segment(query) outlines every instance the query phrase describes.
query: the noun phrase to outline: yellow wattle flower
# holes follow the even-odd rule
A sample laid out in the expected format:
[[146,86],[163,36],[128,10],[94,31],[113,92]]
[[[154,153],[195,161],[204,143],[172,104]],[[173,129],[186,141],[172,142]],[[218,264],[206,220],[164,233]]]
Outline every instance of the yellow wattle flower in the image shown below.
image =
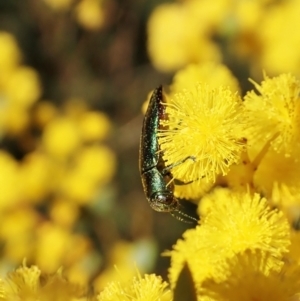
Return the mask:
[[212,188],[214,184],[212,181],[208,182],[204,179],[199,179],[201,180],[194,181],[188,184],[184,184],[176,185],[176,181],[175,180],[174,193],[175,197],[179,198],[180,199],[192,200],[196,201],[196,202],[200,200],[200,198]]
[[1,169],[0,178],[0,212],[4,212],[8,208],[12,208],[21,201],[21,195],[18,182],[20,181],[18,177],[19,173],[19,165],[17,161],[8,153],[0,149],[0,171]]
[[260,249],[270,253],[275,258],[281,258],[282,254],[287,253],[290,242],[289,227],[286,218],[281,211],[271,209],[266,199],[261,197],[257,194],[252,195],[248,193],[239,193],[229,192],[224,194],[220,193],[217,195],[213,193],[205,197],[212,199],[214,203],[212,210],[207,213],[203,218],[203,225],[208,229],[211,234],[207,245],[211,244],[216,245],[225,246],[228,244],[230,250],[234,253],[242,251],[246,249]]
[[[177,165],[171,170],[174,178],[182,180],[183,182],[196,181],[203,178],[208,182],[215,181],[217,175],[221,174],[223,175],[227,174],[231,165],[238,162],[242,151],[245,145],[244,135],[243,131],[245,126],[243,115],[243,108],[242,103],[238,95],[233,93],[227,88],[222,87],[216,88],[212,88],[207,85],[198,83],[193,90],[185,90],[180,93],[176,93],[170,101],[165,104],[168,116],[168,120],[162,120],[161,123],[165,128],[158,133],[161,148],[166,165]],[[190,157],[183,164],[177,164]]]
[[18,66],[21,60],[21,53],[16,40],[14,36],[9,33],[4,31],[0,31],[0,70],[2,71],[0,75],[0,82],[2,85],[2,81],[6,79],[6,78],[5,74]]
[[47,153],[54,157],[61,158],[66,158],[70,155],[75,152],[80,145],[81,140],[80,133],[78,133],[78,127],[76,123],[71,118],[65,117],[61,117],[54,119],[49,123],[48,123],[44,130],[42,139],[42,143]]
[[101,293],[97,296],[97,301],[117,301],[121,300],[126,301],[159,301],[157,300],[166,301],[171,301],[172,299],[171,292],[167,288],[167,283],[163,281],[161,277],[153,274],[146,274],[142,277],[139,273],[136,278],[135,276],[129,283],[123,284],[117,281],[109,283]]
[[229,260],[225,261],[218,266],[218,272],[223,279],[218,281],[211,277],[204,281],[201,290],[201,295],[205,295],[210,298],[216,301],[223,301],[227,300],[234,301],[254,301],[252,300],[268,301],[299,300],[300,286],[300,265],[292,265],[282,262],[282,267],[278,270],[270,269],[269,263],[272,256],[259,250],[254,251],[246,250],[245,252],[238,254]]
[[[262,68],[273,74],[279,74],[285,72],[290,72],[299,75],[299,63],[300,55],[298,47],[300,40],[300,32],[293,29],[298,28],[299,23],[300,5],[298,1],[282,1],[273,6],[265,5],[265,11],[262,18],[260,18],[259,26],[256,26],[256,35],[260,43],[260,48],[259,55]],[[271,3],[276,4],[272,1],[249,1],[252,2]]]
[[166,72],[172,71],[183,67],[189,63],[209,61],[219,61],[221,56],[220,52],[215,43],[211,41],[205,31],[206,29],[203,22],[199,22],[199,16],[194,14],[189,6],[184,3],[164,3],[156,8],[152,13],[148,21],[147,31],[148,33],[148,52],[154,66],[161,71]]
[[69,282],[62,276],[61,271],[59,271],[52,275],[43,275],[39,268],[36,266],[27,267],[25,263],[15,271],[10,273],[5,279],[1,280],[0,284],[1,300],[9,301],[14,300],[20,300],[24,301],[39,300],[50,301],[57,300],[74,301],[85,300],[79,298],[82,296],[83,290],[79,286]]
[[290,235],[288,223],[282,213],[271,209],[265,199],[261,198],[257,194],[253,196],[247,193],[233,193],[226,189],[222,189],[207,196],[211,205],[207,206],[199,226],[193,229],[186,231],[181,241],[180,239],[169,253],[171,257],[171,266],[169,270],[169,275],[171,286],[175,287],[180,272],[185,262],[189,265],[198,293],[203,281],[214,275],[216,281],[222,279],[222,275],[218,274],[219,264],[232,257],[247,250],[260,250],[265,253],[270,255],[268,265],[269,269],[279,270],[282,265],[281,261],[284,255],[288,252],[288,248],[290,244]]
[[61,11],[67,11],[71,6],[74,1],[75,0],[44,0],[45,3],[54,10]]
[[279,153],[272,149],[267,152],[258,166],[255,172],[254,177],[254,185],[257,191],[264,194],[266,197],[270,198],[272,194],[274,188],[274,184],[277,183],[280,185],[284,185],[295,195],[300,194],[299,176],[300,172],[300,161],[294,156],[287,157],[283,153]]
[[22,109],[29,109],[39,98],[41,94],[41,86],[38,74],[33,68],[22,66],[20,66],[11,72],[7,74],[7,78],[5,82],[5,86],[3,90],[4,96],[7,100],[7,103],[11,106],[16,106]]
[[100,29],[103,25],[105,21],[105,11],[103,5],[104,1],[100,0],[80,0],[75,9],[75,12],[76,18],[79,24],[88,30],[95,30]]
[[108,136],[111,129],[111,124],[109,118],[105,114],[101,112],[90,111],[84,113],[79,121],[79,126],[81,134],[82,137],[84,141],[93,142],[98,142],[104,140]]
[[271,148],[278,152],[280,152],[287,156],[291,156],[296,150],[299,154],[300,146],[300,103],[299,99],[300,87],[300,81],[290,74],[282,74],[271,79],[264,74],[264,80],[260,85],[252,81],[258,93],[252,90],[246,94],[244,103],[247,114],[247,119],[249,123],[248,134],[251,144],[264,146],[271,140]]
[[221,86],[229,87],[230,90],[234,93],[240,90],[238,81],[231,72],[229,68],[222,64],[208,61],[200,64],[190,64],[186,66],[182,69],[176,72],[174,76],[172,84],[170,88],[171,90],[171,94],[175,94],[176,92],[180,92],[182,89],[193,90],[195,85],[199,82],[204,82],[212,88],[218,88]]

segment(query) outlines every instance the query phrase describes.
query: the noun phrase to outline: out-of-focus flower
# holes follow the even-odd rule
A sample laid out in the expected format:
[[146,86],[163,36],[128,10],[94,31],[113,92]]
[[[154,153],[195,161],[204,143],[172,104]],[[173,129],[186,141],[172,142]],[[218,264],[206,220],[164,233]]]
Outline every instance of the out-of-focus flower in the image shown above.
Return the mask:
[[80,136],[78,132],[77,125],[72,119],[65,117],[62,117],[55,119],[48,124],[45,128],[43,135],[43,144],[45,148],[46,152],[47,152],[51,155],[60,159],[64,159],[72,153],[76,151],[80,144]]
[[203,280],[212,275],[216,275],[216,281],[223,278],[217,274],[219,263],[231,258],[236,254],[244,252],[248,249],[253,250],[259,249],[264,252],[270,254],[267,268],[277,270],[282,266],[280,261],[284,254],[288,253],[288,247],[290,243],[289,226],[282,213],[275,210],[271,210],[265,199],[262,199],[257,195],[252,196],[246,193],[240,194],[229,193],[228,192],[210,195],[212,204],[206,210],[206,214],[202,216],[201,224],[194,229],[185,232],[183,240],[179,240],[170,253],[171,257],[171,266],[169,272],[170,283],[174,287],[177,281],[178,276],[183,266],[186,261],[190,269],[197,288],[199,289]]
[[287,157],[283,154],[278,153],[273,150],[269,150],[265,155],[263,159],[260,163],[255,173],[254,178],[254,184],[257,190],[265,195],[270,198],[272,194],[274,182],[280,185],[285,185],[290,190],[293,195],[299,195],[300,191],[299,175],[300,173],[300,162],[293,157]]
[[[7,73],[19,65],[21,58],[21,54],[16,41],[12,35],[6,32],[0,32],[0,82],[1,82],[6,79],[7,75]],[[0,84],[0,91],[2,87],[2,84]]]
[[230,0],[215,0],[217,1],[204,0],[200,1],[196,0],[189,0],[184,3],[189,13],[190,17],[195,19],[199,28],[206,33],[212,33],[218,25],[222,23],[222,21],[227,15],[231,7],[232,3]]
[[254,145],[256,149],[265,145],[269,142],[272,148],[277,152],[281,152],[286,156],[290,156],[294,152],[299,153],[300,147],[300,104],[299,100],[300,86],[300,81],[290,74],[283,74],[279,76],[272,78],[265,77],[264,81],[260,85],[254,82],[255,88],[259,91],[259,95],[253,91],[247,93],[244,104],[246,109],[249,126],[247,130],[250,133],[247,135],[250,140],[250,145]]
[[1,264],[4,264],[8,262],[21,262],[25,257],[30,260],[32,259],[33,251],[34,251],[35,233],[36,228],[40,222],[40,218],[37,212],[32,208],[28,206],[23,205],[16,208],[12,208],[8,211],[1,210],[0,215],[1,222],[0,223],[0,238],[1,242],[4,246],[2,251],[3,257]]
[[[81,283],[87,284],[89,278],[93,271],[90,270],[90,266],[82,266],[82,268],[76,270],[81,273],[80,277],[76,276],[72,271],[72,267],[75,267],[84,262],[92,253],[92,244],[90,240],[82,235],[71,233],[69,229],[53,223],[51,222],[44,222],[36,232],[35,253],[35,261],[42,270],[48,273],[53,273],[58,267],[63,266],[66,270],[66,276],[71,272],[73,280],[76,279],[80,281],[85,280]],[[99,262],[95,260],[94,263],[93,269],[99,268]]]
[[33,113],[33,117],[32,115],[33,121],[35,126],[42,130],[48,123],[58,115],[58,109],[49,101],[39,101],[34,108]]
[[[72,258],[72,260],[70,260],[68,269],[64,272],[67,278],[74,283],[77,283],[84,286],[90,285],[91,281],[91,275],[97,275],[101,267],[103,260],[102,256],[99,251],[95,248],[90,248],[88,251],[82,247],[86,245],[79,245],[80,251],[85,254],[78,260],[76,258]],[[81,240],[76,241],[75,239],[72,245],[72,248],[77,249],[77,243],[83,241],[87,241],[82,235]]]
[[243,33],[249,33],[254,31],[261,20],[264,14],[264,6],[267,4],[263,2],[265,1],[257,0],[252,1],[246,0],[248,1],[239,1],[235,3],[232,7],[232,12],[231,17],[235,17],[236,26],[239,31]]
[[196,84],[200,82],[206,84],[212,88],[218,88],[221,86],[228,87],[235,94],[239,89],[239,85],[237,79],[233,75],[229,69],[224,65],[211,62],[207,62],[202,64],[193,64],[187,65],[184,69],[180,70],[174,75],[173,82],[171,86],[171,94],[174,94],[183,90],[184,89],[189,90],[193,90]]
[[291,225],[293,225],[297,230],[300,226],[300,191],[299,187],[291,186],[286,185],[284,181],[277,182],[275,179],[272,188],[272,192],[270,198],[270,203],[279,208],[283,211],[289,220]]
[[74,1],[75,0],[43,0],[45,3],[53,9],[59,11],[65,11],[69,9],[71,5]]
[[53,224],[49,223],[45,223],[38,229],[37,238],[36,257],[35,261],[44,271],[48,272],[52,272],[56,270],[58,266],[62,263],[65,255],[65,253],[69,246],[72,235],[67,230]]
[[20,133],[25,129],[26,129],[29,123],[29,120],[28,111],[21,108],[20,107],[8,104],[6,99],[0,97],[0,102],[2,102],[2,107],[0,107],[0,136],[3,136],[5,134],[16,135]]
[[226,52],[228,51],[235,61],[239,63],[249,62],[250,68],[253,73],[253,71],[262,70],[258,66],[261,50],[261,42],[259,36],[258,29],[261,30],[261,23],[269,7],[268,3],[266,1],[256,0],[247,0],[245,1],[239,1],[229,4],[227,12],[223,15],[223,19],[218,23],[216,31],[221,36],[222,41],[226,41]]
[[[91,277],[100,269],[101,255],[96,252],[91,239],[74,231],[80,217],[80,208],[100,196],[104,185],[108,184],[115,172],[116,160],[114,153],[101,142],[108,136],[111,125],[107,116],[103,113],[90,110],[84,100],[71,99],[64,105],[62,110],[49,101],[37,102],[41,93],[41,86],[37,72],[31,68],[20,65],[20,54],[13,36],[0,32],[0,45],[4,43],[0,50],[0,139],[10,136],[16,140],[17,159],[5,151],[0,151],[0,242],[3,246],[1,268],[17,264],[25,258],[36,263],[47,273],[51,273],[64,265],[68,278],[77,283],[87,284]],[[35,299],[51,300],[66,299],[62,293],[61,297],[49,295],[49,299],[37,296]],[[17,292],[15,297],[8,296],[8,300],[17,300]],[[26,132],[25,138],[19,136]]]
[[270,269],[269,263],[272,256],[259,250],[252,252],[248,250],[245,252],[237,255],[229,260],[225,261],[218,265],[218,273],[222,280],[217,281],[213,278],[208,279],[203,282],[201,292],[205,295],[217,301],[226,300],[237,301],[242,300],[246,301],[257,300],[266,301],[271,300],[275,301],[290,300],[298,300],[300,283],[300,266],[296,265],[292,266],[287,263],[279,270]]
[[18,177],[19,181],[19,185],[22,195],[23,201],[35,203],[40,203],[44,201],[46,196],[51,192],[56,184],[57,177],[56,179],[57,170],[50,157],[42,153],[38,152],[32,152],[25,157],[21,163],[19,167]]
[[105,139],[108,135],[110,131],[111,127],[111,124],[107,116],[103,113],[90,111],[83,114],[79,122],[79,127],[81,132],[81,136],[84,141],[91,142],[101,141]]
[[215,181],[217,175],[222,174],[227,174],[231,165],[235,163],[239,162],[241,153],[245,145],[243,130],[245,126],[242,103],[239,97],[228,89],[221,87],[213,89],[207,85],[199,84],[192,90],[185,90],[181,93],[177,93],[166,105],[166,111],[168,115],[168,120],[160,122],[167,128],[160,131],[159,138],[164,159],[167,165],[175,164],[190,157],[190,159],[181,164],[172,168],[172,173],[175,178],[184,182],[195,181],[203,178],[208,182]]
[[170,301],[172,300],[172,296],[170,290],[167,290],[167,283],[163,281],[161,277],[153,274],[142,276],[139,274],[135,277],[129,282],[125,284],[121,284],[120,282],[111,282],[98,296],[97,301],[115,301],[119,300],[130,301],[151,301],[155,300]]
[[76,16],[78,23],[87,29],[91,30],[95,30],[101,28],[104,22],[105,18],[105,14],[104,7],[103,8],[104,1],[102,0],[81,0],[77,5],[75,10]]
[[7,74],[7,78],[4,83],[3,92],[8,101],[12,106],[17,106],[26,109],[30,107],[33,103],[37,101],[40,96],[41,92],[40,84],[37,72],[31,68],[27,67],[18,67],[12,73]]
[[88,146],[82,149],[77,154],[74,167],[69,169],[61,183],[61,187],[62,193],[73,200],[83,204],[93,199],[98,189],[110,181],[115,171],[116,163],[114,154],[110,149],[105,146],[99,146]]
[[27,267],[24,263],[23,266],[19,268],[14,272],[11,272],[8,277],[0,282],[1,300],[5,301],[20,300],[26,301],[37,300],[42,300],[49,301],[60,300],[71,301],[82,300],[81,298],[84,292],[83,289],[68,281],[62,276],[60,271],[52,275],[49,275],[45,277],[37,266]]
[[103,271],[99,275],[95,280],[93,284],[96,289],[100,291],[104,289],[108,283],[118,281],[124,284],[132,279],[136,274],[136,269],[144,273],[148,271],[153,269],[154,263],[156,259],[157,253],[155,241],[147,239],[149,240],[142,240],[131,243],[124,241],[118,241],[111,249],[110,255],[107,261],[107,268]]
[[76,203],[72,202],[73,201],[66,199],[58,198],[53,201],[50,211],[50,214],[51,218],[54,222],[56,224],[64,228],[70,228],[72,227],[79,216],[79,209]]
[[216,46],[207,37],[202,28],[199,27],[199,19],[193,17],[183,3],[181,4],[171,3],[173,4],[163,4],[156,8],[152,14],[148,22],[148,51],[154,65],[157,69],[164,71],[171,71],[183,67],[187,64],[211,60],[219,60],[220,53]]
[[23,131],[27,126],[29,122],[29,110],[38,99],[41,93],[41,86],[37,72],[32,68],[19,65],[21,53],[13,36],[4,32],[0,32],[0,112],[0,137],[8,133],[14,135]]
[[106,146],[97,145],[95,146],[87,147],[82,149],[78,154],[77,159],[77,166],[81,174],[85,175],[87,179],[95,179],[101,183],[108,183],[113,175],[115,170],[115,156],[113,152]]
[[300,265],[300,232],[298,231],[292,230],[291,233],[291,243],[290,250],[287,257],[292,264],[293,265],[296,261],[297,265]]
[[262,44],[261,51],[261,68],[266,70],[268,73],[275,74],[286,72],[290,72],[299,75],[299,68],[300,54],[298,50],[298,46],[300,42],[300,34],[298,30],[293,30],[299,26],[300,3],[297,1],[281,1],[269,8],[257,29],[257,34]]
[[297,46],[300,40],[299,32],[292,30],[298,26],[298,18],[300,7],[298,1],[264,1],[258,0],[233,2],[228,0],[204,1],[190,0],[188,1],[179,1],[173,4],[162,4],[154,10],[148,21],[148,49],[150,57],[155,67],[163,71],[172,71],[186,66],[191,63],[196,63],[211,60],[218,61],[221,53],[239,61],[238,65],[241,70],[240,63],[249,65],[250,72],[258,74],[262,68],[271,74],[277,74],[283,72],[292,72],[299,75],[299,55]]
[[247,149],[242,152],[240,162],[236,164],[231,165],[229,172],[226,176],[220,176],[217,180],[217,184],[221,185],[225,185],[229,187],[235,191],[254,191],[254,175],[257,168],[257,163],[261,163],[259,162],[260,156],[257,156],[257,160],[251,161],[249,157]]
[[10,154],[9,154],[4,151],[0,151],[0,192],[1,190],[0,197],[0,210],[3,211],[8,208],[12,208],[20,202],[20,194],[18,177],[19,167],[16,161],[12,158]]
[[2,89],[0,86],[0,131],[7,131],[13,134],[19,133],[21,131],[27,126],[29,118],[28,115],[28,111],[32,104],[37,101],[41,93],[41,89],[37,73],[33,69],[26,67],[18,67],[6,74],[6,78],[3,82]]

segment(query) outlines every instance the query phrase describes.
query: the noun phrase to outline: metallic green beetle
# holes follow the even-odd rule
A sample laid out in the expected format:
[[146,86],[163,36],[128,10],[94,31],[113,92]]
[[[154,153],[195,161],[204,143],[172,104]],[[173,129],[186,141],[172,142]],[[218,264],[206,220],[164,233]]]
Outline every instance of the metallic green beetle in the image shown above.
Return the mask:
[[194,157],[189,157],[178,163],[169,166],[165,166],[157,137],[157,133],[160,128],[160,120],[166,119],[165,107],[163,103],[163,91],[162,86],[155,89],[152,95],[144,118],[140,142],[139,166],[143,188],[147,199],[152,209],[153,209],[159,212],[169,212],[173,216],[182,221],[186,221],[183,217],[195,221],[197,220],[181,211],[179,202],[174,195],[174,186],[170,169],[176,165],[183,163],[186,159],[190,159],[194,160]]

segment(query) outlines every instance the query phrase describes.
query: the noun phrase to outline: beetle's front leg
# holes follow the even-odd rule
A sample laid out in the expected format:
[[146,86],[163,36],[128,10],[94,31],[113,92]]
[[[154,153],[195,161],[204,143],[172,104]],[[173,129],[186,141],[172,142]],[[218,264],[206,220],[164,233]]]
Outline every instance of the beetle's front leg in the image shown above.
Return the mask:
[[191,160],[194,162],[196,162],[196,157],[194,156],[189,156],[183,159],[184,160],[179,161],[167,166],[163,168],[161,172],[162,174],[163,175],[167,175],[170,171],[173,168],[184,163],[185,162],[190,159]]

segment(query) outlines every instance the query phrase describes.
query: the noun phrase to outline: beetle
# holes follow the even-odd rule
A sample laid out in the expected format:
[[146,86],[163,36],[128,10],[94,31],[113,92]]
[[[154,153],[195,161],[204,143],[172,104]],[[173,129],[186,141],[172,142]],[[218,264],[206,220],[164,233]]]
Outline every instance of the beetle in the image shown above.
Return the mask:
[[143,189],[151,208],[159,212],[168,212],[176,218],[182,221],[186,221],[185,217],[193,221],[197,221],[197,220],[181,211],[181,206],[178,200],[174,195],[174,184],[172,180],[171,168],[180,164],[189,159],[196,160],[193,156],[188,157],[181,161],[170,166],[166,166],[162,156],[157,136],[158,131],[161,127],[160,124],[160,120],[165,120],[167,116],[163,102],[163,89],[161,85],[153,91],[143,122],[140,142],[139,155],[139,167]]

